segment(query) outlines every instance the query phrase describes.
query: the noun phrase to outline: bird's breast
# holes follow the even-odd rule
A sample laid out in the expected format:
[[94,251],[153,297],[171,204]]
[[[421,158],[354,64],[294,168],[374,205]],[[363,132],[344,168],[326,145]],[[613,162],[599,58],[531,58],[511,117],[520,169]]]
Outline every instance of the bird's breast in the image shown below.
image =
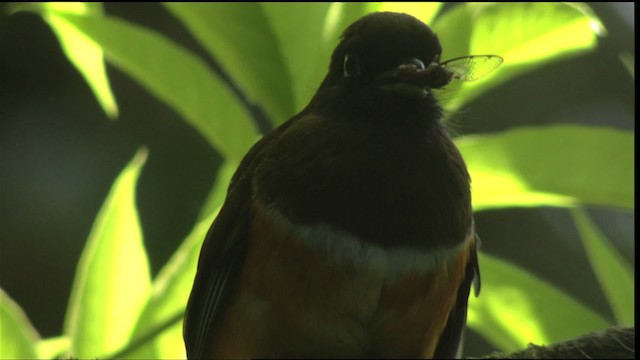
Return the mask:
[[257,168],[253,182],[255,196],[263,203],[274,206],[292,221],[307,224],[320,232],[323,223],[388,248],[408,246],[429,249],[452,247],[461,243],[471,225],[471,206],[468,174],[461,156],[447,135],[443,132],[409,134],[394,128],[386,133],[378,129],[350,130],[337,126],[310,130],[301,125],[294,124],[267,152]]
[[[353,235],[324,224],[310,226],[296,224],[276,208],[253,202],[254,218],[250,232],[249,248],[237,300],[227,313],[227,319],[244,319],[241,329],[253,329],[249,334],[232,331],[235,325],[229,322],[221,327],[219,344],[229,343],[229,348],[251,348],[253,352],[245,355],[262,357],[319,356],[340,356],[345,357],[384,356],[385,352],[413,357],[431,355],[450,311],[467,262],[468,251],[473,244],[473,236],[459,246],[440,251],[421,252],[403,248],[387,249],[367,242]],[[224,353],[224,345],[217,345],[218,356],[243,355]]]
[[256,216],[263,219],[260,223],[268,224],[272,231],[276,229],[275,234],[281,234],[277,238],[289,238],[287,245],[295,244],[321,258],[323,262],[335,267],[355,270],[364,269],[368,271],[381,282],[393,284],[409,273],[424,273],[444,267],[464,249],[468,246],[468,242],[473,238],[473,229],[470,230],[464,242],[457,246],[428,251],[409,247],[397,247],[387,248],[325,223],[305,224],[297,224],[286,216],[276,207],[254,202]]

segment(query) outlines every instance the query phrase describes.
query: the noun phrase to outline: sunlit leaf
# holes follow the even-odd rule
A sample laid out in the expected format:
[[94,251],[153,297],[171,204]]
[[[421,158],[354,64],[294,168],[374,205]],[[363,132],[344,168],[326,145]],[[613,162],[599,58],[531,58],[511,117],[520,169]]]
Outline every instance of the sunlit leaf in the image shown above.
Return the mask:
[[12,300],[1,288],[0,290],[0,359],[33,359],[37,357],[36,344],[39,339],[39,335],[19,305]]
[[472,178],[473,202],[474,210],[519,206],[570,206],[577,203],[592,204],[633,209],[634,189],[634,138],[632,133],[605,127],[596,127],[572,125],[554,125],[550,126],[519,128],[495,134],[470,136],[455,139],[464,157]]
[[604,329],[610,325],[604,318],[556,288],[512,264],[486,254],[480,254],[479,260],[482,271],[482,292],[478,298],[471,296],[469,302],[468,325],[498,349],[505,352],[518,350],[525,347],[530,343],[541,345],[569,339],[593,331]]
[[[153,294],[138,323],[133,338],[136,339],[152,330],[169,319],[175,318],[176,314],[181,315],[185,308],[195,275],[200,249],[206,234],[213,220],[217,214],[217,210],[198,223],[187,237],[162,270],[154,282]],[[159,335],[139,349],[123,356],[127,358],[161,358],[174,359],[186,357],[185,349],[182,334],[182,323],[181,319]]]
[[323,75],[327,72],[329,64],[330,57],[334,49],[338,44],[341,36],[348,26],[360,18],[368,13],[378,11],[383,3],[345,2],[332,2],[329,6],[322,30],[322,53],[325,60],[317,59],[323,61],[322,65]]
[[109,17],[82,16],[67,14],[59,14],[67,21],[92,39],[102,47],[108,60],[178,112],[216,148],[228,159],[239,161],[253,143],[257,140],[258,136],[247,109],[241,106],[238,101],[222,81],[207,66],[203,61],[188,51],[171,42],[158,33],[125,21]]
[[441,8],[444,4],[441,2],[383,2],[377,10],[378,11],[389,11],[409,14],[419,19],[423,22],[428,25],[432,24],[433,20]]
[[610,241],[591,220],[582,208],[574,208],[571,212],[580,234],[593,270],[615,315],[618,325],[634,325],[634,313],[635,305],[634,298],[635,285],[633,268],[619,253]]
[[[328,60],[321,42],[323,27],[330,3],[268,3],[260,3],[278,42],[279,50],[289,74],[291,90],[294,102],[293,112],[289,116],[301,110],[307,103],[316,90],[328,68]],[[276,123],[283,123],[288,117],[274,119]]]
[[17,3],[13,4],[14,11],[29,10],[40,14],[48,23],[57,37],[64,52],[69,60],[84,77],[104,111],[110,118],[115,119],[118,115],[118,109],[116,101],[112,93],[107,76],[101,46],[81,32],[58,14],[65,13],[84,15],[100,16],[102,12],[102,3],[62,2],[50,2],[48,3]]
[[223,204],[226,197],[230,181],[238,166],[237,163],[227,161],[220,165],[216,179],[203,205],[197,220],[209,218],[212,213]]
[[71,355],[80,358],[95,358],[115,350],[127,342],[132,332],[137,319],[150,294],[151,288],[148,260],[144,247],[141,229],[135,203],[136,183],[147,155],[146,150],[140,150],[117,178],[96,219],[80,259],[76,273],[64,326],[64,334],[71,339]]
[[221,65],[246,94],[252,102],[260,104],[271,118],[281,122],[293,114],[294,109],[290,75],[286,69],[285,62],[271,25],[260,4],[239,2],[227,3],[179,3],[171,2],[164,4],[190,31],[203,46]]
[[443,48],[443,60],[462,56],[492,54],[504,57],[504,64],[496,71],[476,82],[455,82],[449,85],[447,92],[452,93],[458,87],[454,97],[445,92],[440,94],[448,109],[453,111],[488,89],[506,81],[519,74],[539,68],[551,61],[577,54],[595,48],[598,35],[604,32],[599,20],[582,6],[562,3],[514,2],[512,3],[470,3],[453,8],[436,21],[434,27],[440,38]]
[[61,355],[69,352],[70,347],[71,343],[69,338],[65,336],[56,337],[44,339],[38,342],[37,347],[39,358],[44,359],[48,359],[61,358]]

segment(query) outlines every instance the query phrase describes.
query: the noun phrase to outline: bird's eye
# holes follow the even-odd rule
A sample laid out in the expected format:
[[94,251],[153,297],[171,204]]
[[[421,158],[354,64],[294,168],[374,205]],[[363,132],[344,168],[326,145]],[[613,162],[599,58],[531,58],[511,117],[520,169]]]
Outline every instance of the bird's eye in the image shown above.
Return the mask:
[[358,74],[358,73],[360,69],[359,64],[356,58],[351,54],[347,54],[344,59],[343,68],[344,73],[344,77],[350,77]]

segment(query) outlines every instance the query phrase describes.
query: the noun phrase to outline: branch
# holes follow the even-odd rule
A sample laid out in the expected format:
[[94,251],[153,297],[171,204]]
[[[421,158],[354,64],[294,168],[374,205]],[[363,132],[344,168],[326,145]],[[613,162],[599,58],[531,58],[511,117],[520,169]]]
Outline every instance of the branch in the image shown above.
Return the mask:
[[481,357],[479,359],[635,359],[635,327],[613,327],[603,331],[582,336],[575,339],[546,346],[540,346],[531,344],[525,349],[510,354],[496,353]]

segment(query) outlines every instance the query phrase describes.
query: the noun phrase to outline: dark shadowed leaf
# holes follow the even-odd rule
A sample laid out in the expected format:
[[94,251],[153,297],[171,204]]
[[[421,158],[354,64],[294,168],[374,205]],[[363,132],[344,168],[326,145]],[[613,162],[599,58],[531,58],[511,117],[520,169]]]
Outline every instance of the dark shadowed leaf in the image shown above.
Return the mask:
[[618,325],[634,325],[634,315],[635,311],[634,292],[635,286],[633,268],[619,253],[616,249],[589,217],[582,208],[574,208],[571,212],[580,234],[593,270],[615,316]]

